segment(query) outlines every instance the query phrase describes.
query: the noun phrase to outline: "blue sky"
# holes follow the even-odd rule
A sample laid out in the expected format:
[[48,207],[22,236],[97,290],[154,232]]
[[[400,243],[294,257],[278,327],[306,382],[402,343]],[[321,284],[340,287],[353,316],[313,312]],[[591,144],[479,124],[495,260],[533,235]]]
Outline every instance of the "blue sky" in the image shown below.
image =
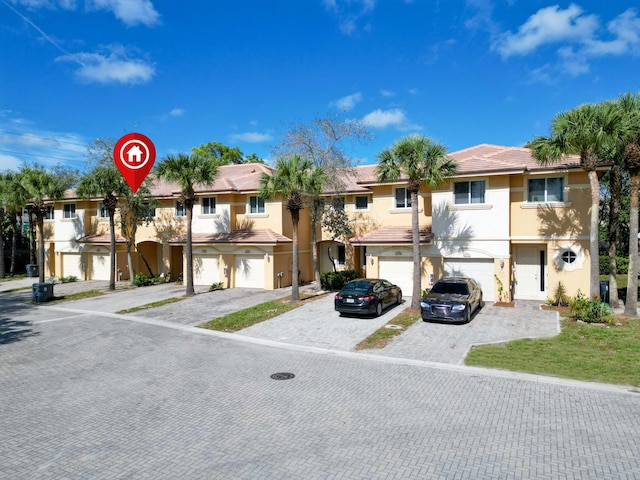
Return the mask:
[[271,150],[291,124],[310,121],[314,116],[336,115],[364,120],[376,139],[350,153],[361,163],[375,163],[376,153],[407,134],[420,133],[446,145],[451,152],[481,143],[521,146],[538,134],[546,134],[553,115],[586,102],[597,102],[640,90],[640,12],[635,1],[578,0],[571,2],[524,0],[254,0],[193,0],[186,2],[147,0],[0,0],[0,170],[19,168],[20,163],[63,164],[82,169],[88,144],[96,138],[117,138],[129,132],[141,132],[153,140],[160,159],[213,140],[271,160]]

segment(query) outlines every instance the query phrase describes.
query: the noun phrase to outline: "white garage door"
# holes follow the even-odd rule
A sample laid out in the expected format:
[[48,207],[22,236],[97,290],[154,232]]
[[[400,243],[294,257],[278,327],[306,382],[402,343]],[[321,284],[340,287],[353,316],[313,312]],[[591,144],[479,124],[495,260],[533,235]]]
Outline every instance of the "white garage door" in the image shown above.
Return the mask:
[[243,255],[241,256],[236,256],[235,263],[235,287],[264,288],[264,256],[249,256]]
[[389,258],[381,257],[379,263],[380,278],[385,279],[396,285],[400,286],[404,297],[408,297],[412,295],[413,289],[413,263],[411,258]]
[[486,301],[495,301],[495,290],[494,263],[493,259],[445,259],[445,271],[447,275],[453,275],[471,277],[480,285],[483,291],[483,299]]
[[218,257],[214,257],[194,256],[193,260],[194,276],[194,284],[199,285],[211,285],[220,281],[219,276],[219,261]]
[[91,279],[96,280],[110,280],[110,254],[92,254],[92,260]]
[[77,277],[80,280],[85,278],[82,271],[82,255],[73,253],[63,253],[62,256],[62,276],[66,277],[73,276]]

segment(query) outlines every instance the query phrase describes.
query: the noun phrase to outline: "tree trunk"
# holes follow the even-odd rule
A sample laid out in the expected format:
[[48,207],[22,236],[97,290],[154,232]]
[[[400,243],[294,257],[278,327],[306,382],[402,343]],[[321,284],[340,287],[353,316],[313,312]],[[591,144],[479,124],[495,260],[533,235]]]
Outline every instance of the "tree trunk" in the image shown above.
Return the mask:
[[38,260],[39,272],[39,282],[44,284],[45,278],[44,272],[45,258],[44,235],[44,219],[43,215],[37,215],[36,218],[38,233],[38,254],[39,262]]
[[115,279],[116,257],[116,247],[115,228],[114,213],[110,208],[109,212],[110,234],[110,269],[109,290],[115,291]]
[[129,271],[129,282],[132,286],[134,283],[134,274],[133,269],[132,254],[131,250],[132,244],[132,242],[128,241],[127,240],[126,245],[127,264]]
[[299,261],[298,234],[299,212],[298,210],[291,210],[292,224],[292,231],[293,243],[292,247],[293,251],[292,266],[292,287],[291,302],[299,301]]
[[591,190],[591,204],[590,227],[590,244],[589,248],[590,258],[590,297],[599,296],[599,244],[598,240],[599,218],[599,198],[600,194],[597,173],[595,170],[589,170],[588,174]]
[[418,196],[417,192],[411,192],[412,212],[412,246],[413,268],[413,284],[411,306],[411,310],[420,310],[421,290],[421,271],[420,244],[419,228],[418,205]]
[[638,234],[639,222],[638,218],[639,212],[639,195],[638,190],[640,183],[640,176],[635,172],[631,174],[630,185],[630,208],[629,231],[629,259],[627,291],[624,314],[631,317],[636,317],[638,305],[637,299],[638,291]]
[[187,225],[186,252],[187,268],[185,281],[186,285],[186,295],[191,296],[195,295],[193,272],[192,236],[192,214],[193,206],[185,201],[185,205],[187,220]]
[[29,212],[29,240],[30,260],[29,264],[37,264],[37,246],[36,237],[37,217],[33,213]]
[[4,222],[4,218],[5,214],[3,208],[0,214],[0,278],[5,278],[5,257],[4,238],[2,226]]
[[11,255],[10,274],[15,276],[17,253],[17,245],[19,232],[22,233],[22,222],[21,217],[19,213],[14,213],[14,226],[12,238]]
[[617,269],[616,258],[618,245],[619,229],[619,216],[621,200],[622,178],[620,167],[614,166],[610,171],[610,189],[611,195],[609,213],[609,302],[613,308],[619,307],[617,280]]

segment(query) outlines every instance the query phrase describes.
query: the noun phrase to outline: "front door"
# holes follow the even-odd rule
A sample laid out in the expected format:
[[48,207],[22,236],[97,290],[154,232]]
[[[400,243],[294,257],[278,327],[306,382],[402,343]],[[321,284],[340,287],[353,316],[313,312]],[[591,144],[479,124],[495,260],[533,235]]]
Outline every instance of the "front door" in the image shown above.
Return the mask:
[[540,245],[538,246],[519,246],[516,248],[515,263],[515,289],[514,298],[519,299],[546,300],[547,296],[546,291],[546,245]]

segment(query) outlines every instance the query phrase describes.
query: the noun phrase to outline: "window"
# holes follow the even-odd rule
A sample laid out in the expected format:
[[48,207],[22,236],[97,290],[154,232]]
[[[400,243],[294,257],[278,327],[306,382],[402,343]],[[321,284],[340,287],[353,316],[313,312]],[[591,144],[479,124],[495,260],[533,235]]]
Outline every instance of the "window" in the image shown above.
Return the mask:
[[408,189],[404,188],[396,188],[395,195],[395,208],[407,208],[411,207],[411,197]]
[[564,202],[564,191],[563,178],[559,177],[553,178],[528,179],[528,202]]
[[368,197],[366,196],[356,196],[355,199],[355,210],[364,210],[368,209]]
[[104,204],[102,203],[101,203],[99,208],[98,215],[101,218],[108,218],[109,216],[108,211]]
[[485,183],[484,179],[479,181],[457,182],[454,185],[454,204],[480,204],[485,203]]
[[250,199],[250,213],[253,214],[265,213],[265,208],[264,199],[258,196],[251,196]]
[[338,256],[337,260],[339,265],[345,265],[346,261],[346,253],[345,246],[343,245],[338,245]]
[[561,257],[564,263],[567,264],[571,264],[575,262],[577,258],[577,254],[570,250],[568,250],[563,252]]
[[184,204],[183,204],[179,201],[177,201],[176,204],[176,208],[175,213],[176,217],[184,217],[186,216],[186,212]]
[[203,198],[202,201],[202,214],[205,215],[211,215],[216,213],[216,199],[212,197],[208,198]]
[[76,218],[76,208],[75,204],[65,204],[63,208],[63,218],[66,219],[71,219]]
[[344,211],[345,209],[345,198],[343,197],[333,197],[331,203],[334,210],[339,211]]
[[150,203],[146,202],[141,205],[141,213],[143,217],[147,217],[151,218],[156,216],[156,208],[151,206]]
[[52,206],[47,206],[45,210],[44,217],[45,220],[53,220],[54,218],[54,207]]

